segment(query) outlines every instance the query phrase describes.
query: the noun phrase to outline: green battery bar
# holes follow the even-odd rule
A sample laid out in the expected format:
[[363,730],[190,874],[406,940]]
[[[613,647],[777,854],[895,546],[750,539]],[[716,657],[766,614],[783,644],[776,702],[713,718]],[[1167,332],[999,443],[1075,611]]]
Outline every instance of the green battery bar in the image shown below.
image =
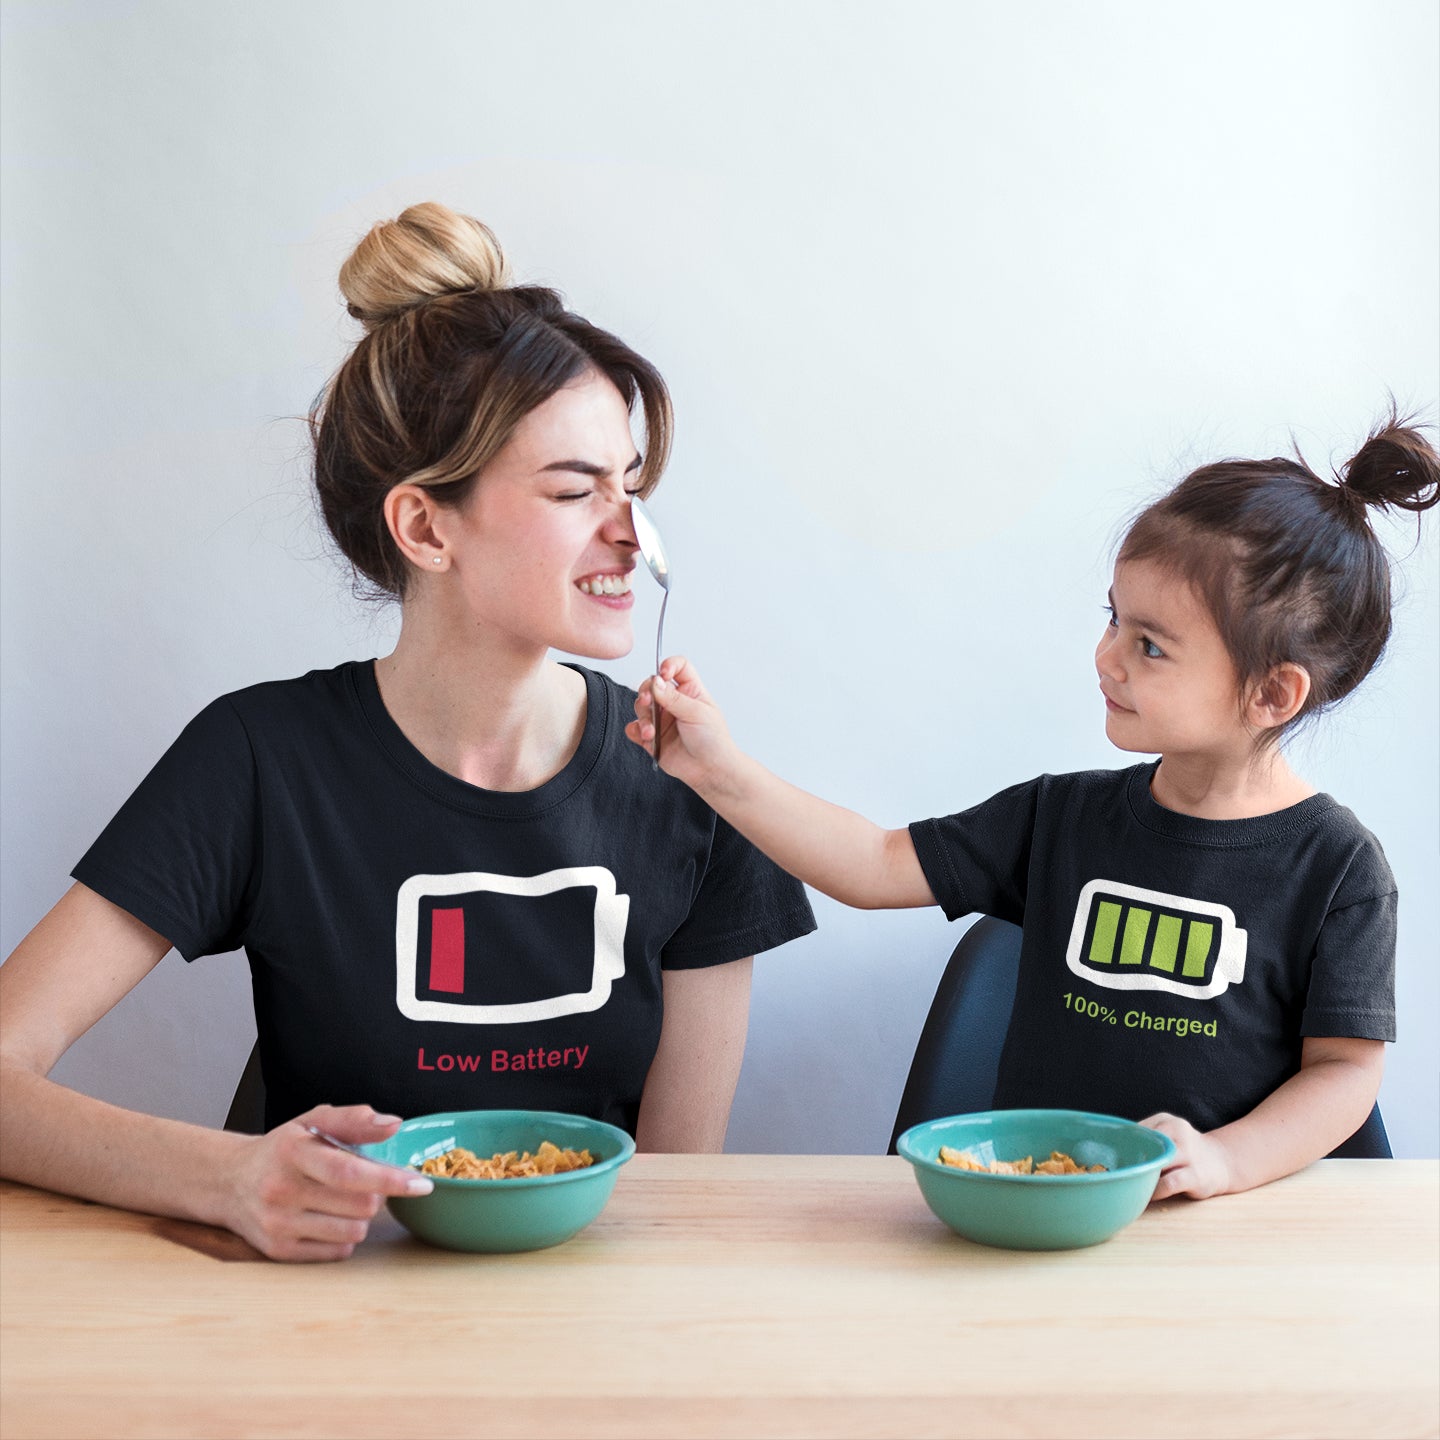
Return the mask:
[[1178,961],[1180,979],[1205,982],[1215,943],[1215,924],[1211,921],[1111,900],[1099,899],[1095,905],[1093,930],[1087,957],[1088,963],[1099,966],[1148,967],[1174,976]]

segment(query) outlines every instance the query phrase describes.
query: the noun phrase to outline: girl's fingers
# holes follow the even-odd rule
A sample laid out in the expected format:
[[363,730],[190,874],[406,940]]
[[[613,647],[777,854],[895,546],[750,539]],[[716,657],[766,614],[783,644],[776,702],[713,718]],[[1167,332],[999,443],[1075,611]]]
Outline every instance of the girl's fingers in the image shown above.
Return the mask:
[[1163,1173],[1152,1198],[1152,1203],[1184,1192],[1194,1182],[1191,1168],[1183,1164]]
[[1164,1135],[1175,1144],[1176,1150],[1161,1171],[1168,1172],[1186,1163],[1185,1146],[1188,1124],[1179,1118],[1163,1111],[1137,1122],[1146,1127],[1153,1129]]
[[652,692],[653,677],[649,677],[641,684],[634,704],[636,719],[626,724],[625,731],[628,738],[641,746],[654,739],[657,720],[665,713],[657,707]]
[[709,696],[696,669],[683,655],[665,658],[660,667],[660,678],[676,687],[684,694],[703,700],[708,700]]
[[688,693],[673,682],[663,680],[654,687],[653,695],[660,707],[680,722],[698,719],[704,713],[706,706],[702,699]]
[[684,673],[677,677],[677,682],[683,693],[690,695],[708,704],[714,704],[713,699],[704,684],[696,670],[687,663]]

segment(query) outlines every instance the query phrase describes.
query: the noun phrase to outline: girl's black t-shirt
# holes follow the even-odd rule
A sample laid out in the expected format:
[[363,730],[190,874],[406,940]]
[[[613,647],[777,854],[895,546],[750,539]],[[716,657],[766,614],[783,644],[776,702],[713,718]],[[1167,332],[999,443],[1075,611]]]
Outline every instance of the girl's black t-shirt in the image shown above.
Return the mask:
[[354,662],[292,680],[259,685],[215,700],[185,729],[75,868],[72,876],[169,939],[186,961],[243,947],[250,963],[270,1126],[320,1104],[364,1103],[404,1116],[476,1108],[541,1108],[591,1115],[632,1131],[662,1020],[661,971],[721,964],[765,950],[815,929],[804,890],[622,735],[634,694],[584,666],[588,714],[579,748],[563,770],[539,788],[519,793],[484,791],[435,767],[408,741],[383,706],[371,662]]
[[978,910],[1024,926],[1015,1003],[1000,1063],[995,1104],[1010,1107],[1065,1107],[1140,1119],[1168,1110],[1206,1131],[1243,1117],[1299,1069],[1305,1036],[1395,1039],[1396,884],[1379,844],[1350,811],[1323,793],[1268,816],[1209,821],[1166,810],[1150,794],[1155,762],[1121,770],[1049,775],[1009,788],[968,811],[911,825],[916,852],[933,892],[950,919]]

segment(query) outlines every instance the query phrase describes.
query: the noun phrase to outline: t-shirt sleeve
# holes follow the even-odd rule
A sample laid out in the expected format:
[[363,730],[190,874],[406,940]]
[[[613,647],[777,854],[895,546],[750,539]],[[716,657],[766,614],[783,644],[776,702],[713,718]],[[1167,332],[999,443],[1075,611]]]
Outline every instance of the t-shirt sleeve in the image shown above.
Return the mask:
[[1318,937],[1301,1029],[1302,1036],[1345,1037],[1392,1041],[1396,1038],[1394,983],[1397,924],[1397,893],[1393,891],[1329,911]]
[[815,930],[816,922],[802,883],[778,867],[718,816],[708,861],[689,913],[664,947],[660,960],[664,969],[701,968],[725,963],[770,949]]
[[237,948],[242,942],[260,873],[261,835],[256,768],[248,735],[231,702],[221,698],[194,719],[137,788],[72,871],[71,876],[166,937],[187,961]]
[[951,921],[976,911],[1023,925],[1029,864],[1042,778],[1005,789],[968,810],[948,816],[915,822],[908,826],[921,867],[940,906]]

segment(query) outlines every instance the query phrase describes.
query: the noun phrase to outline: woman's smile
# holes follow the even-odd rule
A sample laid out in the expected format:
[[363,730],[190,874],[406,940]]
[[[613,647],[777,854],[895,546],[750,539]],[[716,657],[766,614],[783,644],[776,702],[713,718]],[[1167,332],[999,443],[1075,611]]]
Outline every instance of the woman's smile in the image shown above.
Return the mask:
[[623,610],[631,608],[633,604],[633,595],[631,589],[631,569],[598,572],[583,578],[575,583],[583,594],[604,604],[607,608]]

